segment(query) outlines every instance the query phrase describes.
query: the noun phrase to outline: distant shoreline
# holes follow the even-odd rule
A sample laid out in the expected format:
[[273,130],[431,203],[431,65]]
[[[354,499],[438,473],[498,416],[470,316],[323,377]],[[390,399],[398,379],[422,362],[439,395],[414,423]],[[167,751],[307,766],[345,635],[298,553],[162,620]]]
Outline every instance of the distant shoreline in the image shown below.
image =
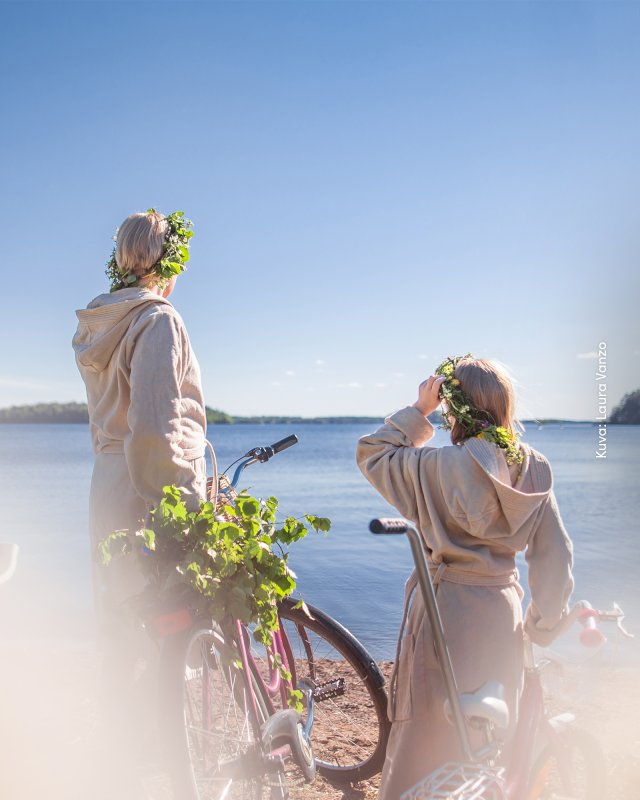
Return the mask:
[[[0,409],[0,424],[88,424],[88,415],[86,403],[45,403],[16,406]],[[378,424],[383,420],[383,416],[335,416],[307,417],[288,415],[238,416],[207,407],[207,424],[241,425],[298,424],[315,424],[319,425],[336,424]],[[523,424],[534,425],[562,424],[569,425],[599,424],[591,420],[572,420],[557,418],[549,418],[537,420],[522,420]],[[435,424],[440,423],[440,416],[437,412],[428,418]]]

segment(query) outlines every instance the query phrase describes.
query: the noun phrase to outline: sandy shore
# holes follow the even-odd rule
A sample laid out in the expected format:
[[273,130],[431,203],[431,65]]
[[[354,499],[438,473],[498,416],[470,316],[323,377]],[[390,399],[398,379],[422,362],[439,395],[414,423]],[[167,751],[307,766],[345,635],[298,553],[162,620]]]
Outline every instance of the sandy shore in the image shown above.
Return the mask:
[[[0,797],[12,800],[85,800],[92,797],[96,779],[90,770],[96,759],[97,697],[97,654],[92,647],[69,643],[61,644],[43,643],[4,645],[0,650],[0,731],[2,746],[2,767],[0,771]],[[554,671],[548,675],[548,703],[554,711],[571,710],[578,716],[581,726],[594,733],[601,743],[606,757],[609,785],[606,800],[638,800],[640,792],[640,669],[593,664],[566,668],[564,676]],[[338,789],[320,780],[311,786],[296,787],[291,796],[300,800],[374,800],[377,790],[377,780]],[[147,800],[170,800],[166,780],[160,772],[146,776]]]

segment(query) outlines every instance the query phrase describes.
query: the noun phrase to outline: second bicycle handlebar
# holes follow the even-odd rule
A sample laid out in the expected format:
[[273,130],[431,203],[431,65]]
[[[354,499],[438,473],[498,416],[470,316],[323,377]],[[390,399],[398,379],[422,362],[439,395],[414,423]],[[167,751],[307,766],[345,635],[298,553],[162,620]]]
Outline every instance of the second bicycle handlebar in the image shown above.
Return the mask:
[[[600,647],[607,639],[598,627],[598,622],[606,622],[615,621],[620,631],[629,638],[634,638],[624,628],[622,624],[624,617],[622,609],[615,603],[612,611],[600,611],[595,609],[586,601],[578,601],[571,608],[565,618],[563,628],[568,628],[576,619],[581,624],[580,641],[583,646],[592,647]],[[371,520],[369,526],[370,531],[375,534],[405,534],[413,527],[407,520],[400,518],[378,518]]]

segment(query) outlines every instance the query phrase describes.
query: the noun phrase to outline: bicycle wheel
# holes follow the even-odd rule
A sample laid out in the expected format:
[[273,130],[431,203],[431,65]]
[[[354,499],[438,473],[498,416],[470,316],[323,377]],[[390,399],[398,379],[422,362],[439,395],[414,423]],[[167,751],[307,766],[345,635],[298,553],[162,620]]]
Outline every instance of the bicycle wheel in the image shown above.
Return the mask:
[[314,721],[311,736],[318,771],[330,781],[351,782],[368,778],[381,771],[384,760],[390,725],[387,718],[387,700],[383,677],[374,660],[351,633],[328,615],[309,605],[310,617],[301,609],[294,608],[296,601],[287,597],[279,608],[281,627],[286,634],[285,646],[288,650],[295,684],[303,679],[311,684],[314,690]]
[[598,742],[592,735],[585,731],[573,727],[557,731],[553,742],[547,745],[537,760],[532,769],[527,800],[603,800],[606,796],[604,758]]
[[232,663],[238,658],[235,647],[227,644],[219,631],[205,624],[196,626],[182,635],[169,640],[165,656],[163,681],[167,718],[165,722],[165,740],[168,746],[168,757],[175,796],[183,800],[259,800],[288,797],[282,773],[265,774],[259,730],[268,713],[258,688],[254,686],[258,719],[254,711],[245,673]]

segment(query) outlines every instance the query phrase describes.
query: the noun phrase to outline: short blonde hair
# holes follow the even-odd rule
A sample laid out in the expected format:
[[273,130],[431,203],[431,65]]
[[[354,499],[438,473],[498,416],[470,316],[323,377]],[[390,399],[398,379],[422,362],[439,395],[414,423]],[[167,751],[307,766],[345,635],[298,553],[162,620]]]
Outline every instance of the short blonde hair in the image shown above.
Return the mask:
[[118,229],[115,256],[118,267],[123,274],[130,274],[140,278],[146,276],[163,255],[163,247],[168,225],[163,214],[153,211],[136,213],[127,217]]
[[[504,427],[513,435],[523,427],[515,417],[516,396],[512,381],[505,367],[493,360],[467,358],[459,361],[454,371],[454,377],[460,381],[460,388],[464,391],[480,414],[479,419],[484,420],[493,425]],[[451,435],[452,442],[456,444],[468,437],[469,433],[456,419],[452,424]]]

